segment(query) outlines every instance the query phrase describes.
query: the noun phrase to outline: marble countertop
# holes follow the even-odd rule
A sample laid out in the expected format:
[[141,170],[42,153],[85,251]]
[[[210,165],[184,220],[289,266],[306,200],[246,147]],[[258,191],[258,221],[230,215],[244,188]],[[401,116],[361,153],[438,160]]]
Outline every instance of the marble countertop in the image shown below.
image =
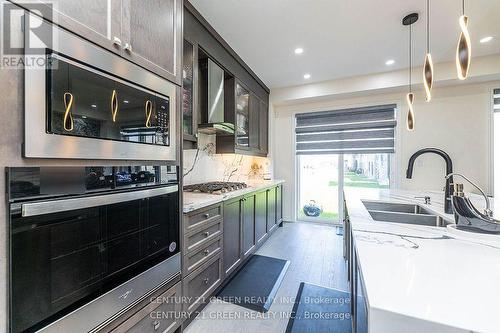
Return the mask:
[[[369,321],[370,333],[451,332],[500,332],[500,319],[498,307],[500,300],[500,236],[492,235],[479,236],[454,229],[453,225],[443,228],[374,221],[362,203],[364,199],[391,202],[417,203],[452,222],[454,217],[443,212],[444,193],[435,192],[417,192],[386,190],[372,191],[366,195],[358,193],[346,193],[346,200],[353,232],[353,241],[357,250],[361,272],[365,286],[369,312]],[[431,205],[425,205],[422,200],[414,197],[431,194]],[[474,196],[473,202],[480,207],[483,203],[481,197]]]
[[282,180],[263,180],[261,181],[248,181],[245,183],[249,186],[243,190],[234,191],[219,195],[213,194],[190,192],[183,192],[183,213],[188,213],[196,210],[202,208],[212,205],[237,197],[253,192],[257,191],[278,185],[285,182]]

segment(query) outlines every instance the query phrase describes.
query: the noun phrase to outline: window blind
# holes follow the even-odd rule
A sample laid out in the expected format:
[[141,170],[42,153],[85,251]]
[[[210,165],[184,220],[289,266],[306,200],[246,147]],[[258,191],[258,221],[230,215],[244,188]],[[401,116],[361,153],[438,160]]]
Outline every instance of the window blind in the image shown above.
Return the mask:
[[355,153],[393,153],[395,150],[396,104],[377,106],[297,114],[296,119],[296,155]]

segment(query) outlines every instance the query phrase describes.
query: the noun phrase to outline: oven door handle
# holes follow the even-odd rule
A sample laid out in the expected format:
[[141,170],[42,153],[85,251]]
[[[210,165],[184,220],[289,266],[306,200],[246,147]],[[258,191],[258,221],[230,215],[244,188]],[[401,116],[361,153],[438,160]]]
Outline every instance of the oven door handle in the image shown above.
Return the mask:
[[163,187],[144,190],[109,194],[85,197],[73,198],[49,201],[21,204],[22,213],[22,217],[28,217],[74,210],[96,207],[130,201],[138,200],[150,197],[158,196],[171,193],[178,192],[178,185],[174,185]]

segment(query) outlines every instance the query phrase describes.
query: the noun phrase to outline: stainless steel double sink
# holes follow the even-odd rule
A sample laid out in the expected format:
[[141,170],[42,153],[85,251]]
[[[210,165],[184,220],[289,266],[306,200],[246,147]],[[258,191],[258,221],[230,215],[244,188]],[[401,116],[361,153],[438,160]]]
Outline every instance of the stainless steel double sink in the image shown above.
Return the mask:
[[364,205],[373,219],[373,220],[378,221],[399,223],[416,225],[433,226],[444,227],[450,223],[441,217],[422,207],[416,204],[394,203],[376,201],[362,200]]

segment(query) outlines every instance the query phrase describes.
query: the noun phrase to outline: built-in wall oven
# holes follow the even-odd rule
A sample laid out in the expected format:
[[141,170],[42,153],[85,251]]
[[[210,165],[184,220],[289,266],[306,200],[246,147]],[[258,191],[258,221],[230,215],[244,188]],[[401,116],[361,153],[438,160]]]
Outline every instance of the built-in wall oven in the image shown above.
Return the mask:
[[178,168],[173,166],[133,166],[129,167],[65,167],[7,168],[10,216],[9,227],[10,239],[9,243],[10,255],[9,268],[10,332],[91,332],[141,300],[156,287],[180,277]]
[[[25,69],[25,121],[24,156],[31,158],[117,159],[150,161],[155,160],[176,160],[176,123],[177,97],[180,88],[166,80],[118,56],[60,28],[44,21],[48,31],[52,31],[54,42],[46,51],[43,62],[27,62]],[[25,31],[29,34],[30,28],[26,27]]]

